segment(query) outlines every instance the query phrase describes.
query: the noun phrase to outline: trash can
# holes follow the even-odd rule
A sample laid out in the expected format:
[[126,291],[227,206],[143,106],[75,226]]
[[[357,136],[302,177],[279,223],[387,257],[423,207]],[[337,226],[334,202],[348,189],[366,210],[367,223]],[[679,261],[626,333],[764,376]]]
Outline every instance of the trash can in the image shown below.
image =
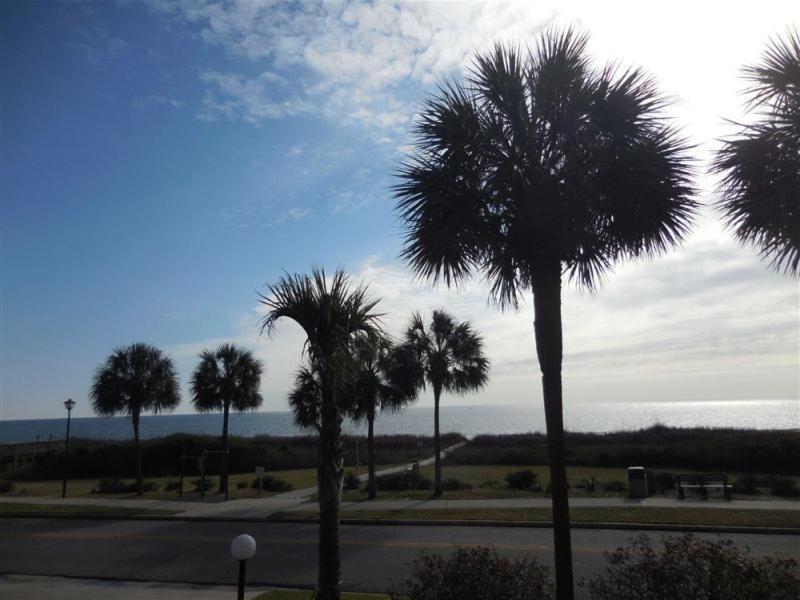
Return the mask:
[[646,474],[644,467],[637,466],[627,468],[628,479],[629,496],[633,498],[644,498],[648,497],[648,490]]

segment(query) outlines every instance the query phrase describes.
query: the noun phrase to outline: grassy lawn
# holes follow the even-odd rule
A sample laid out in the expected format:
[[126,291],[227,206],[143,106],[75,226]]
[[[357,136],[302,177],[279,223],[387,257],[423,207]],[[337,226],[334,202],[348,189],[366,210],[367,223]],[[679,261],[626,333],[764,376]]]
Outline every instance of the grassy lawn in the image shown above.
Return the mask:
[[[263,593],[252,600],[311,600],[313,596],[313,592],[308,590],[290,590],[273,590]],[[388,600],[388,596],[381,594],[355,593],[348,593],[346,592],[342,594],[342,600]]]
[[[31,496],[60,497],[62,480],[47,480],[45,481],[14,481],[15,490],[3,496]],[[68,497],[105,498],[132,498],[137,496],[130,494],[91,494],[92,489],[96,487],[100,478],[70,479],[68,483]],[[268,474],[291,483],[295,490],[316,486],[316,469],[299,469],[297,470],[273,471]],[[251,473],[230,474],[229,498],[258,497],[258,490],[250,487],[255,475]],[[179,481],[179,476],[144,478],[157,484],[157,491],[145,493],[142,497],[152,499],[178,499],[177,491],[165,492],[164,488],[169,481]],[[200,478],[196,475],[184,477],[184,494],[192,493],[194,487],[190,481]],[[219,480],[217,476],[206,477],[213,483],[212,492],[216,492]],[[247,487],[243,489],[236,489],[239,481],[245,482]],[[126,482],[134,482],[135,478],[122,478]],[[273,494],[270,492],[264,492],[265,497]]]
[[[789,510],[761,510],[692,508],[617,507],[582,507],[569,509],[572,522],[591,522],[651,524],[741,526],[764,527],[800,527],[800,512]],[[363,519],[466,520],[491,520],[502,521],[547,522],[553,520],[550,508],[498,509],[494,508],[478,509],[457,509],[380,510],[347,510],[342,513],[343,518]],[[314,511],[280,513],[278,517],[315,519],[319,515]]]
[[[443,469],[443,479],[454,478],[471,485],[471,490],[443,491],[442,499],[478,499],[493,498],[550,497],[545,491],[550,481],[549,468],[545,465],[529,467],[500,465],[459,465],[451,466],[444,464]],[[619,481],[624,483],[627,491],[627,471],[623,468],[585,467],[574,466],[566,468],[571,487],[570,497],[623,497],[628,495],[626,491],[619,493],[604,491],[602,485],[611,481]],[[536,473],[543,492],[510,489],[506,486],[505,477],[509,473],[524,470],[529,468]],[[413,490],[409,491],[379,491],[378,497],[385,500],[404,499],[426,499],[432,496],[431,490]],[[351,490],[343,492],[343,501],[358,501],[367,499],[364,490]],[[593,477],[598,483],[597,490],[591,493],[576,486]],[[675,473],[688,473],[699,472],[690,469],[676,468],[661,468],[653,470]],[[422,474],[429,479],[434,479],[434,465],[421,467]],[[728,473],[729,481],[734,481],[740,474]],[[673,496],[675,492],[669,492],[667,496]],[[718,493],[712,490],[711,495]],[[769,490],[761,490],[766,494]]]
[[[543,492],[535,494],[525,490],[513,490],[506,487],[505,476],[510,473],[526,469],[527,467],[499,465],[461,465],[453,466],[443,465],[443,479],[454,478],[471,485],[473,489],[443,492],[442,498],[451,499],[516,498],[514,497],[548,496]],[[568,476],[572,485],[571,496],[587,496],[584,490],[576,489],[575,485],[592,476],[600,483],[616,480],[626,482],[627,478],[626,469],[619,468],[568,467]],[[381,499],[423,499],[431,496],[431,490],[414,490],[412,491],[388,491],[378,492]],[[547,466],[530,467],[536,474],[544,491],[549,482],[549,470]],[[344,492],[343,500],[356,501],[366,499],[366,494],[361,490]],[[434,478],[434,468],[432,464],[421,468],[422,475],[430,479]],[[597,497],[612,497],[620,494],[605,492],[599,489],[590,496]]]
[[176,514],[176,511],[119,507],[98,506],[52,505],[36,504],[20,502],[2,502],[0,506],[0,515],[10,515],[30,513],[41,514],[98,514],[121,515],[142,515],[163,516]]

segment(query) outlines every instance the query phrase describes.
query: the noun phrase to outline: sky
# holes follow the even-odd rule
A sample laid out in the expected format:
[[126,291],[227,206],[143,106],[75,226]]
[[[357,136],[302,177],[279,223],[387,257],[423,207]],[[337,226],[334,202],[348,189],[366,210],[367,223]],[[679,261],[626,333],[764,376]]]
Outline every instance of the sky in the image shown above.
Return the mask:
[[[313,265],[346,269],[380,298],[387,331],[398,334],[412,311],[444,307],[482,332],[492,365],[491,383],[477,395],[443,398],[443,404],[541,404],[529,300],[514,313],[490,305],[484,283],[478,279],[457,291],[415,280],[399,258],[403,232],[392,205],[393,172],[409,149],[411,125],[423,99],[449,78],[460,78],[474,54],[499,41],[529,44],[544,27],[576,26],[588,32],[597,66],[612,61],[644,67],[675,102],[670,112],[696,147],[698,199],[705,206],[684,246],[652,261],[618,265],[595,293],[569,285],[564,293],[565,403],[799,398],[800,296],[797,281],[770,271],[753,248],[735,244],[712,209],[715,179],[703,173],[719,138],[733,131],[725,119],[745,119],[741,67],[757,60],[769,38],[800,22],[797,2],[705,2],[438,2],[315,3],[199,0],[113,2],[2,2],[0,15],[0,420],[61,417],[65,398],[77,400],[74,416],[91,416],[88,392],[95,369],[115,347],[138,341],[156,344],[176,360],[184,391],[180,412],[191,412],[187,385],[199,351],[230,341],[252,348],[265,363],[263,410],[286,410],[286,396],[301,357],[302,337],[296,325],[282,322],[272,336],[259,335],[258,293],[285,272],[307,272]],[[798,427],[800,414],[786,416]]]

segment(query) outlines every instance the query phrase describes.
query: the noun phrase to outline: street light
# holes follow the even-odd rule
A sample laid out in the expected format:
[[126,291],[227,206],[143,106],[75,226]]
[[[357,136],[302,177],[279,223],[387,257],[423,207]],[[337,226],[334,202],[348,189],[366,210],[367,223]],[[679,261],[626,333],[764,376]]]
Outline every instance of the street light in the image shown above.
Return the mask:
[[71,399],[69,399],[63,403],[68,412],[65,447],[64,460],[64,467],[62,487],[62,498],[66,498],[66,492],[68,472],[68,463],[69,441],[70,431],[71,411],[74,407],[76,403]]
[[256,542],[254,538],[247,534],[241,534],[233,539],[231,546],[231,554],[233,558],[239,561],[239,572],[237,600],[244,600],[244,594],[246,571],[246,561],[253,557],[256,551]]

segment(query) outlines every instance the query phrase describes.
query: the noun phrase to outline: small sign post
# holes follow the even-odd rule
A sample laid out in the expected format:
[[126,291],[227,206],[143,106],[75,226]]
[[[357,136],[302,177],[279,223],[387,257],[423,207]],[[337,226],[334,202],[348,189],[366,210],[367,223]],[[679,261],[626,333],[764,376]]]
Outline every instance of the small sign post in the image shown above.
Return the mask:
[[264,466],[256,466],[255,471],[256,476],[258,480],[259,488],[259,495],[262,495],[263,478],[265,471]]

